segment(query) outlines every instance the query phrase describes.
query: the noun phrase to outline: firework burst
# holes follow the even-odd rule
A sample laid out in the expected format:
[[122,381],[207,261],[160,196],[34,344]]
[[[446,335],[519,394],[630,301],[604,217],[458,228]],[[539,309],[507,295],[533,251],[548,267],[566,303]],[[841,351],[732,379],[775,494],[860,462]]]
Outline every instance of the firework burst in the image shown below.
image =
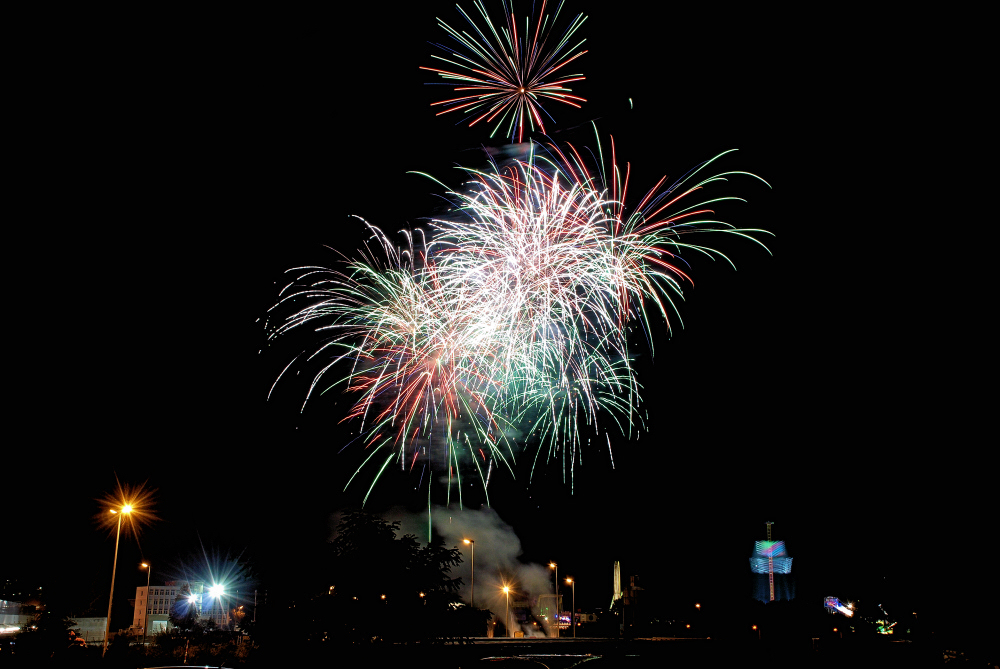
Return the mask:
[[692,233],[721,232],[756,240],[763,230],[737,228],[716,218],[713,206],[734,197],[699,197],[704,188],[750,173],[731,171],[702,176],[725,153],[705,162],[666,189],[662,180],[632,209],[626,208],[629,168],[622,179],[611,140],[612,160],[606,170],[600,143],[589,164],[573,146],[532,145],[526,158],[482,170],[466,170],[469,178],[462,188],[446,193],[453,205],[449,215],[431,219],[427,236],[406,233],[406,244],[397,248],[379,229],[369,225],[374,245],[341,271],[302,267],[275,308],[289,301],[307,301],[270,335],[274,337],[298,327],[312,327],[325,338],[309,358],[322,364],[306,396],[338,386],[357,398],[344,420],[357,420],[370,453],[360,468],[377,467],[371,486],[393,461],[405,469],[435,459],[433,445],[443,452],[436,460],[457,477],[471,459],[485,490],[494,462],[510,467],[521,444],[538,442],[535,463],[544,452],[548,461],[560,453],[571,474],[589,437],[609,430],[599,422],[608,416],[614,429],[629,437],[645,427],[639,413],[642,391],[628,342],[635,329],[650,331],[657,319],[670,328],[689,276],[680,255],[692,251],[728,260],[720,251],[687,241]]
[[[499,447],[498,435],[504,434],[491,410],[490,387],[495,382],[483,372],[486,342],[482,341],[482,326],[476,322],[483,311],[471,309],[462,291],[449,290],[424,245],[407,234],[407,247],[398,249],[378,228],[368,225],[376,251],[368,249],[361,260],[348,262],[345,272],[313,267],[289,270],[300,274],[283,292],[279,304],[306,299],[311,305],[298,311],[270,335],[274,337],[300,326],[314,327],[325,339],[306,361],[328,358],[311,383],[305,403],[315,394],[339,386],[358,397],[343,420],[357,420],[369,454],[362,466],[376,465],[380,474],[395,461],[403,469],[412,469],[435,445],[444,453],[433,463],[459,478],[462,468],[458,466],[461,451],[468,451],[484,483],[494,460],[507,463],[507,455]],[[328,374],[342,361],[347,369],[329,379]]]
[[526,18],[523,31],[519,31],[512,7],[504,0],[505,25],[497,29],[480,0],[473,3],[487,26],[484,31],[460,6],[459,11],[472,29],[472,33],[456,30],[439,18],[438,23],[456,43],[455,47],[437,44],[448,56],[432,56],[450,69],[420,67],[453,84],[456,97],[431,104],[444,107],[437,115],[455,111],[465,113],[470,127],[482,121],[489,123],[496,121],[491,137],[504,125],[511,140],[523,141],[525,125],[545,131],[543,116],[548,114],[541,104],[545,101],[556,101],[579,108],[583,98],[573,95],[566,85],[584,79],[583,74],[565,74],[564,67],[587,52],[575,51],[583,44],[583,40],[570,47],[572,36],[586,19],[582,14],[576,16],[559,37],[552,32],[563,5],[561,0],[552,19],[545,12],[547,3],[543,0],[534,29]]
[[740,198],[720,197],[696,200],[701,189],[739,174],[759,178],[744,172],[726,172],[698,178],[702,171],[725,153],[707,161],[665,190],[663,178],[631,212],[625,207],[629,168],[624,179],[613,157],[608,171],[599,158],[589,168],[575,147],[543,146],[532,145],[528,158],[486,171],[468,170],[472,179],[461,192],[449,192],[459,216],[432,220],[431,248],[451,291],[467,295],[462,304],[479,309],[479,341],[491,341],[488,354],[477,358],[492,362],[489,407],[546,447],[549,457],[570,449],[570,472],[581,451],[585,427],[600,434],[599,417],[606,414],[627,437],[643,427],[638,411],[642,391],[633,367],[628,338],[632,323],[650,330],[650,306],[670,329],[673,314],[679,316],[675,301],[683,298],[682,284],[691,280],[679,259],[682,252],[695,251],[728,260],[720,251],[685,241],[691,233],[724,232],[753,239],[764,230],[738,228],[714,218],[714,204]]

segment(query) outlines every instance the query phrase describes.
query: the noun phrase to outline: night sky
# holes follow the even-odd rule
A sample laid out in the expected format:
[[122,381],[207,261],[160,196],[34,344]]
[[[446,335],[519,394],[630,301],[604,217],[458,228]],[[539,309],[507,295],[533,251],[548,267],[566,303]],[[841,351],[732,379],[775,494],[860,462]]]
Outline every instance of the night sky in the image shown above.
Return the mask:
[[[997,589],[985,552],[991,502],[970,419],[977,413],[943,350],[950,296],[924,279],[917,239],[924,211],[911,202],[926,185],[912,173],[936,168],[931,145],[911,144],[913,74],[891,64],[897,50],[876,39],[888,26],[859,27],[829,16],[786,17],[763,10],[731,15],[721,8],[639,10],[640,3],[568,3],[565,13],[585,12],[580,110],[550,103],[552,139],[589,143],[591,120],[615,141],[620,164],[631,163],[633,197],[727,149],[740,149],[723,166],[757,173],[773,186],[737,179],[722,189],[749,202],[725,209],[726,221],[774,232],[769,254],[750,242],[718,240],[739,269],[693,257],[680,328],[652,333],[656,357],[640,349],[649,430],[636,442],[613,437],[614,469],[603,445],[586,452],[570,489],[557,462],[528,479],[491,482],[491,507],[520,538],[525,562],[556,562],[578,580],[578,605],[608,606],[614,559],[667,604],[699,599],[725,607],[750,596],[748,558],[768,519],[789,548],[800,597],[882,597],[952,617]],[[311,339],[301,334],[268,344],[262,322],[292,266],[337,263],[335,250],[352,256],[364,231],[354,214],[389,232],[415,226],[442,204],[436,186],[413,169],[456,184],[455,164],[481,166],[489,132],[434,115],[429,103],[450,92],[418,69],[446,36],[434,21],[463,22],[451,3],[414,3],[402,11],[371,3],[345,15],[215,18],[203,29],[139,40],[126,52],[96,46],[93,61],[67,64],[68,118],[56,113],[38,165],[38,213],[26,219],[26,245],[14,250],[19,308],[7,321],[19,334],[3,479],[6,504],[2,575],[59,589],[106,593],[115,543],[92,519],[116,481],[155,488],[158,521],[120,545],[118,589],[146,583],[139,559],[154,563],[153,583],[206,560],[217,565],[242,553],[292,574],[331,533],[332,514],[358,506],[366,485],[342,490],[361,455],[340,424],[346,398],[325,397],[300,414],[302,380],[290,380],[265,401],[275,377]],[[400,517],[426,509],[426,481],[419,491],[414,476],[391,473],[375,489],[368,508]]]

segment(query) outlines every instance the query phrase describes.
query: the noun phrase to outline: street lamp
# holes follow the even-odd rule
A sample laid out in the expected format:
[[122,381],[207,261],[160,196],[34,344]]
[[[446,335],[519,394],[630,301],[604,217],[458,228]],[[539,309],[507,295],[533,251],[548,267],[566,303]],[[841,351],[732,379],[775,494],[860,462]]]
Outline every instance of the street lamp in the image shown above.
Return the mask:
[[146,640],[148,623],[149,621],[149,616],[148,612],[150,608],[149,603],[150,584],[151,574],[151,564],[144,562],[140,565],[147,570],[147,580],[146,601],[143,630],[143,643],[145,646]]
[[463,539],[463,542],[467,545],[471,545],[471,604],[474,609],[474,599],[474,551],[475,541],[470,539]]
[[550,561],[549,568],[555,569],[555,577],[554,586],[556,602],[556,623],[555,627],[556,631],[556,637],[558,638],[560,634],[559,618],[561,611],[557,610],[560,609],[558,581],[558,567],[557,563]]
[[576,638],[576,630],[575,607],[575,580],[569,577],[566,578],[566,583],[572,585],[572,600],[571,623],[573,627],[573,637]]
[[109,605],[106,624],[104,643],[102,651],[102,657],[106,653],[108,642],[108,638],[112,607],[113,599],[113,594],[116,571],[118,548],[122,516],[129,514],[132,510],[132,506],[127,504],[122,507],[120,512],[113,509],[109,512],[118,516],[115,550],[111,586],[109,598]]
[[506,596],[506,603],[505,626],[507,627],[508,637],[512,637],[512,634],[509,622],[509,586],[503,586],[503,591]]

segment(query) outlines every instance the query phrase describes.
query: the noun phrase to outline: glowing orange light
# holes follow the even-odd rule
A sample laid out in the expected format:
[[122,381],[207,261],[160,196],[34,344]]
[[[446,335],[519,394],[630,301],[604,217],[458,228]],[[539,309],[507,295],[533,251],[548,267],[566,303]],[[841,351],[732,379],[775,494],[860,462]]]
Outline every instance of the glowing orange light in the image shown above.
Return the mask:
[[109,533],[113,536],[121,529],[125,533],[131,532],[137,535],[141,527],[158,519],[152,509],[154,490],[146,488],[145,484],[138,486],[130,486],[117,483],[115,492],[105,495],[103,499],[98,500],[104,509],[94,517],[98,524],[108,529]]

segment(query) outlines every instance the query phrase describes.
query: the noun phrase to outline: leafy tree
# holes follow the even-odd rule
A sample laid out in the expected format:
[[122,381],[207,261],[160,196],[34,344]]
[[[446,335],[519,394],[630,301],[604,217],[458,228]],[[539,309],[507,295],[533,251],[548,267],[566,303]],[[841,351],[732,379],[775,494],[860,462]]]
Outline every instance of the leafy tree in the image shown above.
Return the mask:
[[178,592],[168,614],[168,619],[171,625],[172,625],[183,633],[189,633],[196,630],[199,625],[197,607],[190,601],[191,593],[189,585],[184,585]]
[[447,548],[439,535],[429,545],[421,546],[414,535],[397,536],[399,524],[365,512],[349,512],[344,516],[321,564],[325,582],[320,585],[324,594],[298,606],[301,626],[310,640],[335,639],[355,643],[370,643],[382,640],[410,641],[438,636],[464,634],[457,631],[449,632],[457,620],[453,610],[461,603],[457,594],[463,580],[451,577],[451,572],[463,559],[458,548]]
[[256,633],[255,611],[253,606],[240,606],[234,613],[234,619],[236,622],[236,628],[245,635],[252,636]]
[[47,659],[55,653],[62,651],[69,645],[71,628],[76,626],[76,622],[68,617],[49,611],[44,611],[35,615],[32,621],[26,624],[16,636],[17,653],[28,662],[43,659]]

